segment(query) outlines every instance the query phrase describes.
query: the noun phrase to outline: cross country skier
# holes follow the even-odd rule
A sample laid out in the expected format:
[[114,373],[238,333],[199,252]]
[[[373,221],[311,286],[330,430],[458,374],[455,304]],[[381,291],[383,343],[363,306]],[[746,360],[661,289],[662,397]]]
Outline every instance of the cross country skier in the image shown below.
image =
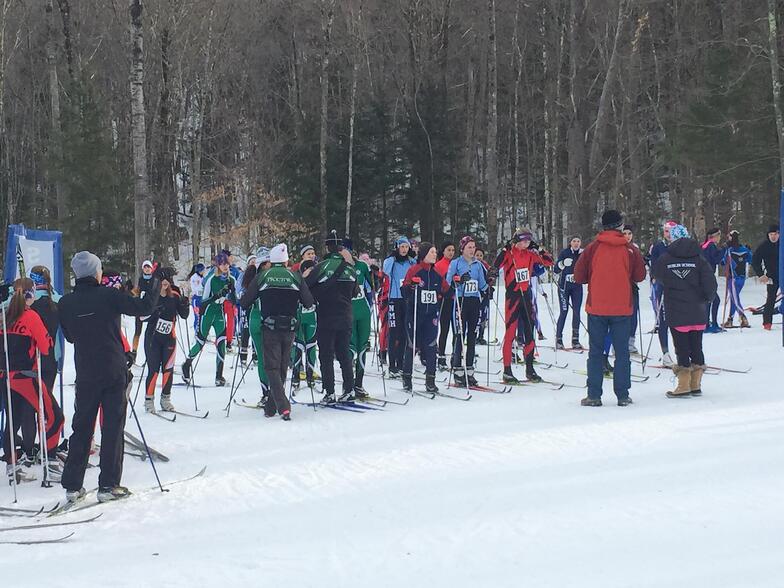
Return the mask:
[[[454,309],[454,293],[451,289],[443,296],[439,312],[440,318],[440,323],[438,345],[438,368],[442,370],[447,370],[446,358],[445,354],[448,335],[452,324]],[[450,242],[445,242],[441,247],[439,260],[435,264],[436,271],[445,279],[451,262],[455,255],[456,250],[454,244]]]
[[[264,310],[261,305],[261,299],[255,301],[246,313],[250,336],[253,342],[253,346],[256,351],[256,367],[262,394],[258,406],[263,409],[269,399],[269,380],[266,372],[262,354],[264,333],[263,324]],[[257,268],[257,275],[271,268],[270,253],[270,249],[264,246],[257,248],[256,256],[258,265]]]
[[[341,239],[333,228],[326,240],[327,255],[305,278],[307,285],[318,304],[317,308],[319,360],[321,366],[324,397],[323,402],[349,401],[355,398],[352,360],[350,349],[352,326],[352,301],[357,289],[356,277],[353,270],[354,260],[350,252],[343,248]],[[340,365],[343,379],[341,397],[335,398],[335,386],[334,362],[336,357]]]
[[297,271],[301,272],[301,263],[308,261],[313,262],[314,266],[316,262],[316,253],[314,247],[309,244],[305,244],[300,250],[300,261],[293,265],[291,269],[296,272]]
[[[651,291],[652,301],[656,318],[656,328],[660,344],[662,355],[662,364],[668,367],[672,367],[674,363],[669,351],[669,343],[668,326],[665,307],[662,300],[663,290],[661,285],[657,284],[655,279],[651,274]],[[664,223],[663,228],[663,239],[652,245],[649,251],[648,261],[651,269],[657,261],[666,251],[668,245],[671,240],[670,229],[678,224],[671,220]]]
[[[482,297],[487,294],[488,287],[483,266],[475,257],[476,244],[473,236],[467,235],[460,240],[460,256],[451,261],[446,278],[447,283],[454,285],[455,293],[455,302],[453,332],[455,333],[451,363],[455,384],[462,387],[479,385],[474,376],[475,349]],[[466,341],[465,359],[463,355],[464,337]]]
[[[41,365],[50,361],[49,357],[53,350],[53,342],[42,319],[31,307],[35,299],[35,285],[30,278],[19,278],[13,284],[14,293],[8,302],[3,305],[4,323],[0,321],[0,343],[7,358],[9,372],[6,374],[6,363],[0,365],[0,385],[5,392],[10,381],[11,403],[9,410],[16,416],[13,430],[8,425],[3,440],[4,455],[7,462],[6,471],[9,482],[16,476],[17,482],[35,478],[25,469],[35,463],[34,445],[39,415],[39,394],[42,395],[44,413],[45,437],[40,444],[46,444],[48,452],[47,475],[51,481],[60,481],[61,465],[55,453],[63,424],[63,414],[43,380],[43,370],[39,381],[37,354],[41,355]],[[21,427],[24,459],[12,459],[12,452],[16,451],[14,440]],[[45,388],[39,390],[39,382]]]
[[195,343],[189,351],[188,356],[182,366],[183,379],[187,384],[191,379],[193,359],[199,354],[206,343],[210,330],[214,330],[217,353],[215,386],[225,386],[225,380],[223,374],[226,351],[226,326],[223,303],[227,297],[233,297],[235,290],[234,278],[229,274],[229,259],[225,253],[218,253],[213,260],[213,267],[206,275],[203,282],[204,287],[202,302],[200,308],[200,321]]
[[145,412],[155,412],[154,397],[159,372],[162,372],[162,388],[160,400],[160,408],[165,411],[175,411],[171,398],[177,346],[176,331],[177,316],[187,320],[189,313],[189,301],[173,283],[175,271],[171,268],[159,268],[158,275],[161,285],[160,297],[152,314],[146,318],[147,326],[145,337],[145,352],[148,371],[145,389]]
[[388,345],[389,361],[389,378],[397,378],[401,374],[403,358],[406,342],[405,328],[406,314],[406,307],[401,286],[408,270],[415,262],[410,255],[411,249],[409,239],[402,235],[394,242],[395,251],[383,261],[383,272],[389,279],[389,306],[388,311],[389,339]]
[[192,268],[187,277],[189,281],[191,298],[191,303],[194,315],[194,321],[193,325],[195,334],[198,334],[199,322],[200,317],[199,310],[201,303],[203,291],[203,279],[206,268],[203,263],[197,263]]
[[575,283],[573,274],[574,266],[582,252],[580,236],[573,236],[570,240],[569,247],[561,251],[554,267],[554,273],[559,274],[558,289],[560,312],[557,322],[556,333],[556,349],[564,349],[563,338],[563,332],[569,310],[572,309],[572,335],[571,344],[573,349],[582,349],[579,339],[580,321],[580,314],[583,297],[583,285]]
[[753,254],[753,267],[761,282],[766,285],[767,294],[763,314],[763,328],[771,331],[777,292],[779,288],[779,241],[780,235],[778,225],[773,224],[768,227],[767,237],[759,246]]
[[406,294],[409,311],[407,315],[407,348],[405,352],[402,377],[404,389],[410,393],[413,389],[413,357],[415,349],[419,349],[426,365],[426,390],[430,393],[438,392],[435,380],[437,343],[440,305],[441,299],[450,289],[443,277],[434,268],[437,256],[437,250],[431,243],[422,242],[417,259],[417,263],[409,269],[404,281],[404,290]]
[[506,328],[503,344],[504,382],[514,384],[520,383],[512,372],[511,366],[512,356],[512,345],[518,330],[518,323],[523,322],[524,350],[526,369],[526,378],[530,381],[537,382],[541,380],[534,368],[535,343],[534,339],[535,319],[531,289],[531,279],[537,263],[548,268],[553,265],[552,256],[547,252],[532,248],[533,236],[531,232],[526,230],[518,230],[513,237],[500,252],[495,260],[494,267],[504,271],[506,301],[505,306],[505,324]]
[[390,283],[389,278],[380,267],[374,265],[371,269],[376,293],[376,306],[379,324],[379,332],[377,336],[378,346],[378,360],[381,367],[387,364],[387,360],[389,336],[389,299]]
[[[721,240],[721,231],[717,228],[712,228],[706,233],[706,238],[701,247],[703,256],[708,263],[715,275],[718,264],[719,265],[726,254],[726,249],[718,247]],[[722,327],[718,324],[718,313],[721,301],[717,292],[708,308],[706,324],[708,325],[705,331],[707,333],[719,333],[723,331]]]
[[73,292],[62,297],[58,305],[63,333],[68,341],[74,344],[76,375],[75,411],[72,423],[73,432],[69,440],[69,450],[61,481],[68,501],[75,501],[85,495],[83,484],[98,408],[102,407],[103,413],[98,500],[103,502],[126,497],[130,494],[128,489],[120,485],[122,473],[125,419],[127,404],[128,369],[121,337],[121,316],[148,316],[157,304],[160,290],[160,282],[154,276],[145,298],[133,298],[113,288],[100,287],[102,268],[98,257],[86,251],[75,254],[71,263],[76,279],[76,285]]
[[734,315],[737,309],[740,317],[740,327],[750,327],[741,302],[740,294],[745,284],[747,271],[747,265],[752,264],[753,258],[751,250],[740,242],[738,230],[732,230],[729,234],[726,253],[721,264],[726,267],[727,283],[730,295],[730,307],[729,316],[722,326],[730,329],[733,325]]
[[247,288],[240,301],[241,307],[248,309],[259,298],[264,313],[263,326],[264,332],[262,354],[270,386],[270,398],[264,406],[265,416],[272,417],[277,413],[285,420],[290,420],[291,407],[284,386],[297,324],[297,312],[299,305],[308,308],[313,306],[314,300],[301,275],[288,269],[286,265],[289,260],[287,246],[279,243],[270,252],[270,267],[260,272]]
[[62,356],[62,351],[59,339],[60,328],[57,304],[61,297],[52,287],[50,270],[44,266],[36,265],[30,271],[30,277],[35,285],[35,299],[31,307],[41,318],[54,345],[53,353],[42,357],[42,377],[48,393],[53,394],[55,381],[58,371],[59,362]]
[[[307,384],[311,388],[315,386],[315,380],[317,376],[314,371],[316,363],[316,350],[317,344],[316,340],[317,326],[315,305],[307,308],[300,305],[297,317],[298,326],[292,350],[292,373],[293,385],[295,389],[299,388],[301,380],[301,375],[304,371]],[[316,265],[312,258],[296,264],[302,276]]]
[[482,304],[480,310],[480,316],[479,329],[477,341],[477,345],[481,345],[485,346],[489,344],[485,338],[486,327],[489,323],[490,311],[490,303],[494,295],[494,288],[495,280],[489,274],[490,266],[485,259],[485,252],[482,248],[477,248],[475,255],[482,265],[485,271],[485,278],[488,284],[488,291],[487,295],[482,297]]
[[[352,314],[353,318],[352,325],[351,350],[355,360],[354,381],[354,391],[357,398],[368,397],[367,393],[363,387],[366,357],[369,347],[371,324],[371,309],[367,294],[372,290],[370,268],[366,263],[355,257],[355,262],[353,267],[356,278],[358,289],[352,301]],[[353,243],[351,239],[347,238],[342,242],[345,249],[353,253]]]
[[701,381],[705,368],[705,361],[702,342],[707,308],[717,291],[717,280],[709,264],[702,256],[700,245],[690,237],[685,227],[678,225],[670,229],[671,243],[652,269],[654,276],[664,291],[664,304],[668,306],[667,315],[673,338],[677,360],[673,370],[678,380],[677,387],[666,395],[671,398],[701,395]]
[[[240,365],[245,368],[248,358],[248,347],[250,340],[249,313],[241,305],[239,310],[241,327],[240,340]],[[240,288],[238,288],[238,296],[241,298],[245,291],[255,279],[258,273],[257,266],[253,263],[249,263],[242,275],[240,281]],[[254,347],[251,358],[251,362],[257,358],[257,353]],[[253,255],[251,259],[255,262],[257,256]]]
[[[149,260],[145,260],[142,264],[142,273],[139,278],[136,290],[136,295],[141,298],[148,294],[156,264]],[[132,353],[135,362],[143,326],[141,321],[138,316],[135,320],[135,329],[133,339]]]

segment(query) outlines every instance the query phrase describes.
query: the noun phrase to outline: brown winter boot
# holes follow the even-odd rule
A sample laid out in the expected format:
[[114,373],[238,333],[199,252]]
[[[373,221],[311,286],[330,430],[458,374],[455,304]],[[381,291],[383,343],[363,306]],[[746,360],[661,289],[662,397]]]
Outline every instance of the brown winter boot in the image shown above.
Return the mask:
[[674,366],[673,371],[678,380],[675,390],[666,392],[667,397],[672,398],[687,398],[691,396],[691,377],[692,367]]
[[749,328],[750,326],[746,316],[744,315],[740,315],[740,324],[741,328]]
[[701,383],[702,379],[705,369],[705,365],[692,364],[691,368],[690,385],[691,393],[690,391],[691,396],[702,396]]

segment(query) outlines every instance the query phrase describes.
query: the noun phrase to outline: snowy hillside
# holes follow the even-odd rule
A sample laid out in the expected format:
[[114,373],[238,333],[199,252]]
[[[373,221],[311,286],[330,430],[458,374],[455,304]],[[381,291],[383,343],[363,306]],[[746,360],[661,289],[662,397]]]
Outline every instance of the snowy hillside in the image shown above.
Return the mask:
[[[126,456],[124,482],[137,494],[131,499],[48,520],[67,521],[104,513],[89,525],[0,534],[0,539],[58,537],[75,530],[68,542],[54,545],[4,546],[0,552],[3,586],[107,586],[468,587],[784,587],[781,531],[784,527],[784,409],[780,315],[772,333],[761,330],[761,317],[752,318],[752,329],[705,336],[708,365],[753,369],[749,374],[706,375],[701,398],[670,400],[663,394],[672,385],[671,372],[648,368],[649,382],[632,384],[633,406],[615,407],[610,381],[605,383],[604,408],[580,407],[584,389],[528,386],[504,395],[474,393],[471,402],[415,397],[406,405],[359,413],[294,406],[292,422],[264,418],[260,411],[234,406],[228,419],[223,411],[231,390],[214,388],[214,349],[208,347],[196,372],[199,409],[211,411],[206,421],[180,417],[173,423],[139,412],[149,443],[172,459],[157,466],[163,481],[188,477],[208,465],[205,476],[173,487],[168,494],[143,490],[156,484],[148,463]],[[566,369],[539,370],[545,378],[580,387],[587,354],[557,353]],[[19,487],[21,506],[51,505],[64,497],[60,487],[46,491],[33,482]],[[255,402],[259,396],[256,374],[251,370],[236,397]],[[765,290],[750,279],[742,297],[746,305],[763,303]],[[175,387],[173,401],[180,410],[194,410],[191,389]],[[542,305],[540,314],[548,345],[553,343],[551,319]],[[644,288],[643,327],[650,331],[653,314]],[[390,399],[405,401],[399,382],[386,382]],[[381,379],[366,377],[366,389],[383,397]],[[0,505],[11,505],[11,488],[0,488]],[[0,527],[33,521],[0,517]],[[89,469],[85,487],[96,485],[97,469]],[[552,350],[540,349],[542,362],[557,358]],[[658,364],[658,341],[653,342],[651,357]],[[479,365],[485,365],[487,348],[481,347]],[[70,424],[72,401],[65,399]],[[132,419],[127,430],[139,435]]]

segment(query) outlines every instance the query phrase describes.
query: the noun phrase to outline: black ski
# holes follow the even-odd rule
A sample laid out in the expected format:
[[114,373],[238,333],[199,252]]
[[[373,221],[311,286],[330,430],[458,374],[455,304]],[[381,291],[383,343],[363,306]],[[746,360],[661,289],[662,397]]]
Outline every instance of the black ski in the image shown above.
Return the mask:
[[199,419],[206,419],[209,415],[209,411],[202,415],[184,412],[176,410],[165,410],[161,412],[167,413],[171,413],[175,415],[178,415],[190,418]]
[[[146,450],[143,442],[130,433],[126,431],[124,433],[126,442],[143,452],[146,452]],[[155,449],[149,446],[149,451],[153,458],[158,460],[162,462],[168,462],[171,460],[166,455]]]
[[29,525],[10,527],[0,528],[0,532],[19,531],[55,527],[70,526],[90,523],[101,517],[103,513],[99,513],[98,515],[90,518],[77,521],[71,521],[59,523],[41,523]]

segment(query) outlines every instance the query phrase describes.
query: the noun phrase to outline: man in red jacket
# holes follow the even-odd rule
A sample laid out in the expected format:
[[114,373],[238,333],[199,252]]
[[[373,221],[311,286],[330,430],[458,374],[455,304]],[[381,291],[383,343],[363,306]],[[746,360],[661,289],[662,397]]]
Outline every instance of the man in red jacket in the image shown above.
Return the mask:
[[633,283],[644,281],[646,275],[644,262],[638,248],[630,245],[622,233],[623,217],[618,211],[608,210],[602,216],[603,229],[591,244],[587,246],[574,268],[574,282],[588,285],[586,309],[588,315],[589,355],[587,363],[588,377],[588,396],[581,401],[582,406],[601,406],[603,375],[603,348],[606,335],[610,334],[616,357],[613,379],[614,390],[620,407],[633,403],[628,393],[631,383],[631,370],[628,346],[633,310]]

